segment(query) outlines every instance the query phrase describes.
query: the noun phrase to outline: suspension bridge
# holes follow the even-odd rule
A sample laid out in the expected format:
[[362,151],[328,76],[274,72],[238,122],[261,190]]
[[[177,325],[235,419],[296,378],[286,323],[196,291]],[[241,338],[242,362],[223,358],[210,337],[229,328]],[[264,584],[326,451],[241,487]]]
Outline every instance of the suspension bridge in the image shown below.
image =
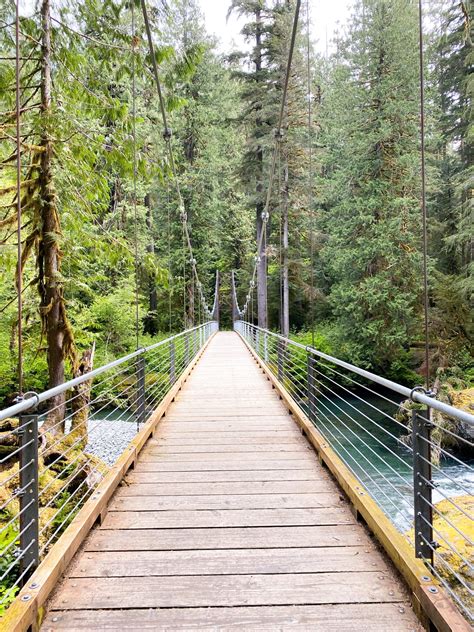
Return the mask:
[[[233,282],[233,331],[219,331],[219,274],[212,309],[208,307],[196,265],[184,202],[175,173],[173,150],[145,0],[141,1],[143,16],[162,118],[170,172],[175,186],[185,246],[205,322],[129,354],[40,393],[22,392],[17,403],[0,411],[2,476],[0,488],[3,545],[0,579],[7,586],[0,595],[3,631],[113,630],[301,630],[394,632],[428,630],[459,632],[471,630],[472,608],[472,489],[445,462],[473,471],[469,465],[435,442],[434,433],[443,431],[459,444],[473,449],[474,415],[436,399],[428,389],[415,384],[411,389],[253,323],[252,295],[266,271],[265,241],[300,5],[297,0],[267,190],[248,293],[241,311]],[[17,115],[18,167],[18,227],[21,223],[20,122]],[[425,319],[427,323],[426,212],[423,192]],[[20,378],[21,374],[21,270],[18,285]],[[19,59],[17,3],[16,28],[17,70]],[[445,418],[455,422],[452,430],[443,424]],[[452,510],[464,520],[453,522]],[[22,253],[19,233],[18,262]]]
[[[236,320],[234,332],[219,332],[216,320],[205,324],[117,360],[48,392],[30,395],[0,415],[0,420],[19,416],[20,426],[10,434],[19,438],[19,482],[5,503],[16,503],[21,555],[11,566],[19,593],[4,617],[3,630],[265,629],[386,630],[468,630],[469,600],[447,578],[446,565],[462,586],[464,581],[453,561],[463,538],[470,540],[471,534],[460,530],[451,540],[442,529],[434,496],[439,465],[431,459],[433,421],[428,424],[427,410],[441,412],[473,428],[474,417],[425,395],[422,389],[409,389],[246,322]],[[137,426],[135,437],[105,472],[88,451],[76,455],[77,468],[66,458],[82,438],[84,430],[66,422],[66,438],[43,455],[37,433],[59,393],[67,394],[65,409],[71,411],[79,382],[89,389],[87,442],[91,448],[99,435],[111,443],[115,438],[105,420],[125,418]],[[395,410],[404,396],[422,405],[415,412],[411,448],[401,442]],[[60,492],[74,488],[66,510],[51,509]],[[123,400],[112,409],[106,393],[119,387]],[[390,477],[385,466],[394,456],[404,464]],[[406,529],[396,520],[392,505],[406,516]],[[77,469],[88,472],[78,484]],[[66,412],[66,421],[73,421],[75,412]],[[456,507],[456,498],[446,495],[446,500]],[[96,414],[105,407],[108,415]]]

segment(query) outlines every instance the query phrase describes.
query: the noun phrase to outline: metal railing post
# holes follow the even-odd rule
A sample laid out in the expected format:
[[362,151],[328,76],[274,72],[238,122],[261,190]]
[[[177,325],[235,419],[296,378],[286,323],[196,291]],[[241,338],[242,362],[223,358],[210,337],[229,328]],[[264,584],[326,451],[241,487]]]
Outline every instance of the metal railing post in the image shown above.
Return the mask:
[[268,363],[268,335],[265,331],[264,333],[264,359],[265,363]]
[[278,380],[281,381],[283,380],[284,371],[284,367],[283,362],[284,361],[283,357],[282,342],[280,338],[278,338],[277,341],[277,370]]
[[194,329],[193,344],[193,356],[197,353],[198,347],[198,333],[197,329]]
[[175,383],[176,379],[175,353],[175,341],[171,340],[169,344],[170,367],[170,383],[171,385]]
[[433,537],[432,492],[431,469],[431,425],[429,408],[423,411],[417,410],[412,410],[412,436],[413,460],[414,508],[415,557],[426,559],[433,565],[433,551],[436,547]]
[[315,359],[311,352],[307,350],[307,385],[308,407],[308,416],[311,421],[314,422],[316,418],[316,398],[315,377],[315,373],[314,369]]
[[23,584],[37,567],[39,563],[39,523],[38,468],[38,415],[21,415],[18,433],[21,447],[19,463],[20,473],[19,479],[20,485],[18,492],[20,512],[19,517],[20,547],[21,551],[20,568]]
[[184,356],[185,366],[188,366],[190,361],[189,337],[189,336],[188,332],[186,332],[184,336]]
[[257,328],[255,331],[256,342],[255,343],[255,348],[257,355],[260,355],[260,332]]
[[139,425],[145,422],[146,418],[145,395],[145,356],[141,355],[138,361],[137,376],[137,424]]

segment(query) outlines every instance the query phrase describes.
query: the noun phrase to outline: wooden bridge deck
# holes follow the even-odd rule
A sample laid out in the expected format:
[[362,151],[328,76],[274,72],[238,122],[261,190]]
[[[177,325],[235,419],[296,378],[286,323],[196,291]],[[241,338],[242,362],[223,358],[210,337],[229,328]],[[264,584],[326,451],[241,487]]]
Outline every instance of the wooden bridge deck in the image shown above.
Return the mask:
[[115,494],[104,522],[91,533],[50,601],[42,630],[236,630],[303,630],[384,632],[413,631],[421,629],[411,608],[405,588],[362,525],[358,524],[341,494],[236,333],[218,333],[142,453],[138,463]]

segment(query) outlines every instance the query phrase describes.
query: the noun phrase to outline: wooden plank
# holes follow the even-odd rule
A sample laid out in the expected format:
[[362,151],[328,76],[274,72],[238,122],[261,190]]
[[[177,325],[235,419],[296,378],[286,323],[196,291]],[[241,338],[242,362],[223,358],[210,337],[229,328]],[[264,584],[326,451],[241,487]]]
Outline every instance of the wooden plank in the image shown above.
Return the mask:
[[219,420],[211,421],[207,420],[185,421],[175,422],[163,421],[163,431],[176,433],[220,432],[218,433],[241,431],[255,431],[257,428],[260,432],[265,431],[288,431],[292,427],[290,422],[278,424],[266,421],[250,420],[247,417],[245,420],[227,421]]
[[202,632],[216,632],[216,630],[240,630],[266,632],[291,629],[300,632],[387,632],[422,632],[422,627],[415,623],[413,614],[408,604],[389,603],[391,604],[332,604],[292,606],[214,608],[198,608],[127,610],[81,610],[55,611],[47,615],[43,628],[50,632],[101,632],[105,630],[115,632],[134,632],[164,630],[198,630]]
[[217,528],[228,527],[312,525],[327,524],[330,519],[332,524],[337,524],[336,513],[328,517],[328,508],[338,508],[338,499],[328,496],[320,507],[308,509],[225,509],[204,510],[132,511],[121,512],[117,511],[110,511],[105,518],[103,525],[103,529],[144,529],[190,527],[210,527]]
[[84,545],[84,551],[134,551],[220,549],[257,548],[333,547],[366,546],[371,542],[363,532],[352,527],[333,525],[338,519],[338,513],[327,510],[318,514],[322,525],[289,527],[284,526],[276,527],[217,528],[190,528],[178,527],[170,529],[147,529],[129,530],[125,529],[109,530],[103,525],[92,533]]
[[206,455],[212,454],[239,453],[249,453],[256,454],[262,453],[262,457],[269,454],[269,445],[271,445],[271,454],[277,455],[288,452],[295,452],[300,448],[302,454],[307,454],[307,447],[301,444],[297,437],[284,443],[258,444],[251,442],[247,444],[240,442],[234,442],[230,444],[198,445],[200,444],[190,445],[159,445],[153,444],[149,445],[146,451],[146,455],[160,456],[165,455],[179,455],[192,454],[198,454],[202,453]]
[[153,482],[144,483],[137,480],[135,475],[134,479],[126,478],[135,484],[123,484],[116,495],[116,499],[129,496],[137,497],[170,496],[176,498],[181,496],[216,495],[228,494],[232,497],[236,495],[248,495],[273,494],[278,495],[289,494],[304,494],[324,491],[333,493],[333,485],[324,477],[319,480],[301,481],[266,481],[202,482],[159,483]]
[[166,577],[95,578],[92,582],[87,578],[66,579],[52,600],[50,607],[52,611],[59,609],[146,608],[164,608],[254,605],[283,605],[339,603],[363,603],[400,602],[406,598],[399,582],[380,571],[360,573],[322,573],[250,575],[201,575],[198,580],[192,576],[175,576],[172,582]]
[[288,443],[306,441],[294,428],[287,431],[263,432],[254,431],[244,432],[237,431],[233,432],[221,433],[217,431],[213,432],[211,437],[208,433],[193,433],[188,436],[183,436],[183,433],[174,432],[170,428],[165,432],[159,432],[155,433],[155,439],[151,439],[149,443],[152,446],[165,446],[169,447],[174,446],[178,447],[182,446],[214,445],[244,445],[255,444],[261,441],[265,442],[267,445]]
[[221,471],[270,470],[308,470],[312,467],[316,473],[319,467],[313,459],[285,460],[269,460],[261,461],[255,460],[243,462],[236,460],[231,461],[225,460],[210,462],[202,462],[190,461],[186,462],[158,460],[154,461],[141,459],[135,469],[141,472],[158,472],[160,471],[167,472]]
[[245,494],[229,495],[231,494],[164,496],[126,496],[116,495],[109,505],[109,511],[122,512],[145,511],[155,511],[226,510],[240,510],[249,509],[253,510],[268,509],[293,509],[331,507],[339,504],[334,498],[334,492],[323,491],[319,493],[285,494]]
[[240,452],[233,447],[232,451],[223,453],[219,452],[214,452],[204,453],[200,452],[190,453],[177,453],[163,454],[159,451],[149,448],[145,450],[141,458],[141,462],[158,462],[171,463],[175,462],[184,463],[198,463],[198,464],[218,462],[224,460],[241,463],[256,461],[262,462],[273,461],[293,461],[314,463],[314,453],[310,448],[297,450],[274,452],[264,451],[255,453],[253,452]]
[[141,577],[187,575],[203,575],[203,568],[208,575],[249,574],[324,572],[362,572],[379,570],[390,574],[389,566],[375,550],[368,550],[361,546],[350,547],[257,549],[230,549],[183,551],[155,551],[91,552],[77,560],[68,571],[68,577]]
[[144,471],[136,468],[129,472],[126,478],[127,484],[142,483],[159,483],[172,482],[177,483],[181,482],[188,483],[197,482],[201,483],[210,482],[245,482],[292,481],[313,481],[318,480],[321,474],[321,468],[319,471],[314,468],[305,470],[252,470],[220,470],[189,472],[184,472]]

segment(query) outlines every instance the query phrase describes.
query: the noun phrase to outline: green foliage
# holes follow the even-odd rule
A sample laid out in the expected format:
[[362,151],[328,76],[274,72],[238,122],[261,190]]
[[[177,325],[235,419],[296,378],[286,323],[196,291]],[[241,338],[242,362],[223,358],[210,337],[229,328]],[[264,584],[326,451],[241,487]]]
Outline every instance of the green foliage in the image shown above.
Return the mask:
[[11,568],[6,577],[0,583],[0,601],[2,602],[0,606],[0,616],[2,616],[21,588],[14,585],[20,574],[19,560],[15,563],[17,559],[19,550],[18,532],[11,526],[4,530],[0,536],[0,575],[3,575],[7,570]]
[[[324,60],[310,47],[312,126],[307,131],[306,44],[302,27],[298,33],[285,115],[285,132],[272,200],[267,249],[269,326],[279,327],[284,192],[289,220],[288,274],[291,328],[302,344],[310,344],[313,311],[316,347],[409,384],[419,381],[419,346],[423,333],[420,255],[417,6],[404,0],[361,0],[355,4],[346,34],[338,39],[336,52]],[[135,288],[138,284],[140,345],[202,320],[184,242],[162,134],[161,115],[155,89],[150,80],[148,51],[140,11],[136,10],[135,56],[132,51],[130,2],[114,1],[62,2],[53,26],[53,99],[47,121],[37,106],[22,113],[22,126],[31,130],[30,144],[38,144],[45,124],[53,131],[53,177],[62,234],[54,234],[63,254],[58,275],[79,353],[96,343],[95,366],[136,348]],[[233,1],[230,9],[247,18],[244,33],[253,49],[225,58],[216,52],[216,42],[206,34],[197,0],[177,0],[167,5],[158,3],[150,13],[176,161],[177,174],[185,202],[194,251],[206,296],[212,297],[215,269],[222,271],[221,312],[224,324],[230,325],[230,269],[236,269],[239,297],[242,305],[255,257],[255,219],[264,199],[295,2]],[[469,307],[472,296],[472,49],[467,18],[460,4],[443,2],[431,8],[426,44],[426,110],[430,263],[430,330],[433,366],[457,366],[467,373],[472,369],[472,326]],[[10,402],[16,391],[15,217],[8,210],[14,195],[0,192],[0,268],[0,401]],[[47,386],[47,349],[38,312],[37,250],[31,249],[24,268],[24,339],[26,388],[39,391]],[[22,19],[22,80],[28,75],[34,87],[41,79],[40,15]],[[9,125],[8,113],[14,109],[13,30],[1,29],[0,40],[6,57],[0,61],[0,124]],[[12,138],[2,134],[0,188],[15,184]],[[34,205],[24,204],[24,241],[39,222]],[[132,123],[132,57],[136,72],[136,143]],[[262,65],[256,68],[256,22],[260,21]],[[23,98],[33,105],[39,99],[33,88],[25,88]],[[23,176],[36,153],[24,149]],[[312,149],[312,181],[308,181],[309,143]],[[1,18],[10,23],[12,8],[5,6]],[[134,182],[134,146],[138,179]]]

